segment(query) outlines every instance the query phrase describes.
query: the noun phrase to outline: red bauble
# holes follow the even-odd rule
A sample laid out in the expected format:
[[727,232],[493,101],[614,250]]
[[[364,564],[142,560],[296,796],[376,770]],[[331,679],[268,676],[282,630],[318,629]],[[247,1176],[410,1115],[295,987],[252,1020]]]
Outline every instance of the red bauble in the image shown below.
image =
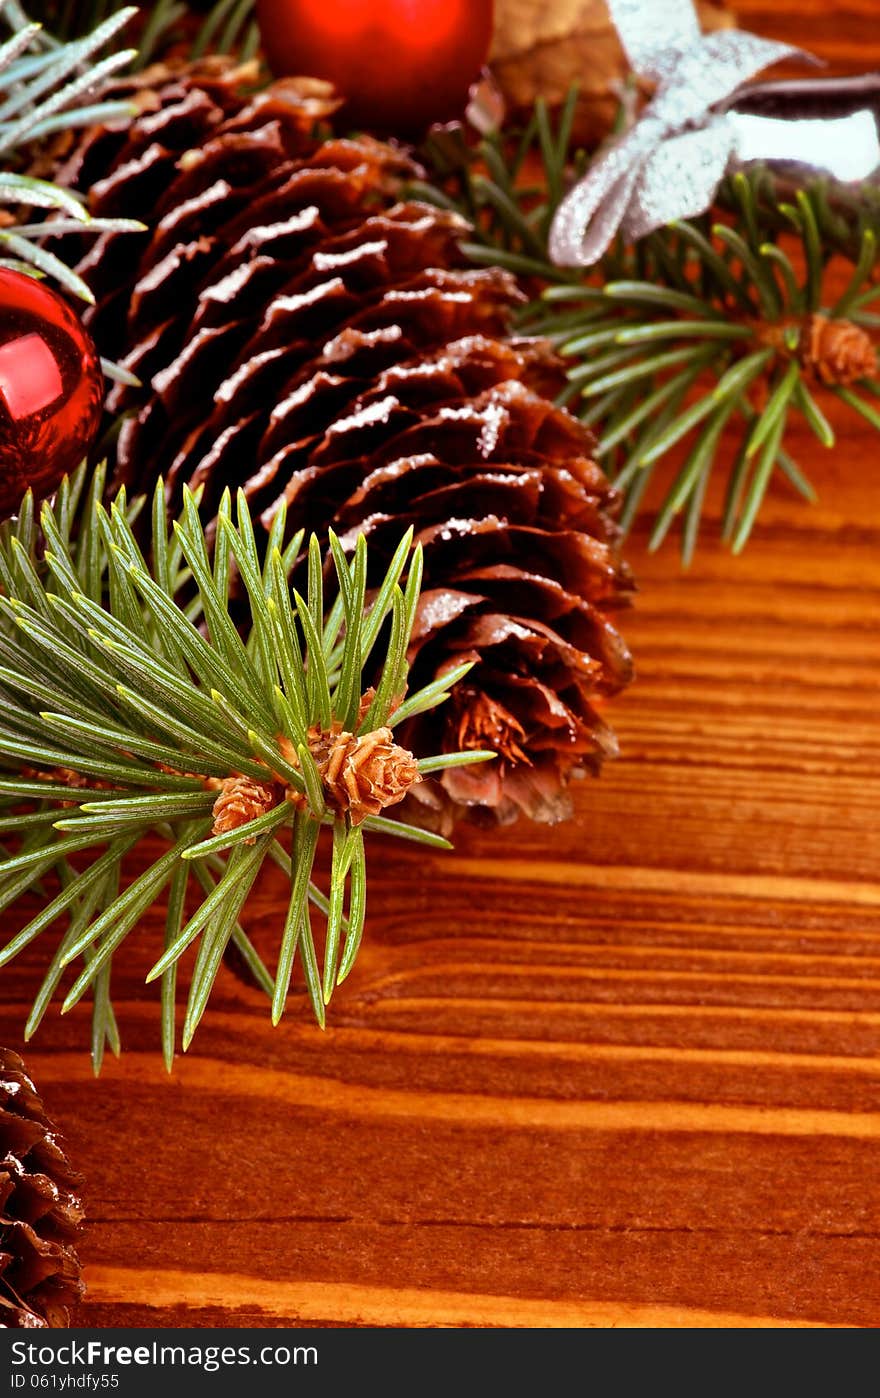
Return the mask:
[[487,58],[492,31],[492,0],[257,0],[257,13],[266,56],[276,77],[307,75],[330,79],[345,100],[344,116],[352,125],[384,133],[417,135],[433,122],[449,120],[464,113],[469,88]]
[[15,512],[28,486],[43,499],[81,462],[95,436],[102,416],[103,380],[98,353],[73,310],[45,284],[25,274],[0,267],[0,517]]

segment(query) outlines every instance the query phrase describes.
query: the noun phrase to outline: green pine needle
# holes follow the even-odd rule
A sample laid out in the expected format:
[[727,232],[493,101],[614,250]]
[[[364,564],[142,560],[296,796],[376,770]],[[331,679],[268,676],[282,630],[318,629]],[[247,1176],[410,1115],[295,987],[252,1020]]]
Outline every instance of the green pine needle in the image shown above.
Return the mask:
[[[243,63],[257,55],[259,35],[253,12],[256,0],[217,0],[209,11],[190,5],[187,0],[155,0],[150,4],[141,6],[135,32],[137,45],[133,66],[139,70],[157,59],[164,49],[189,41],[191,56],[197,58],[209,52],[235,54]],[[125,0],[30,0],[30,14],[45,25],[54,42],[68,42],[87,33],[125,8]],[[8,11],[19,10],[17,0],[6,0]]]
[[[147,911],[162,897],[167,905],[164,948],[146,978],[161,981],[161,1037],[166,1063],[175,1055],[178,971],[184,957],[194,957],[180,1042],[187,1049],[206,1009],[227,946],[234,945],[271,1001],[274,1023],[283,1016],[298,956],[307,994],[320,1024],[336,985],[351,973],[364,930],[366,898],[365,834],[383,833],[445,849],[443,838],[345,803],[318,764],[312,746],[349,741],[445,701],[464,666],[406,699],[406,654],[418,599],[421,557],[408,531],[379,586],[367,597],[367,542],[360,537],[350,558],[335,537],[325,561],[315,538],[308,541],[308,599],[292,591],[289,574],[299,555],[276,530],[264,550],[257,544],[244,494],[222,510],[213,560],[191,494],[169,529],[156,491],[150,549],[141,549],[133,525],[141,506],[120,493],[107,511],[101,503],[102,470],[89,483],[82,468],[42,510],[37,528],[32,498],[26,497],[17,518],[0,525],[0,827],[19,841],[0,861],[0,911],[8,910],[40,880],[59,883],[46,902],[0,951],[0,964],[49,937],[47,969],[26,1029],[32,1034],[64,982],[64,1013],[90,993],[93,1005],[92,1053],[97,1072],[106,1046],[119,1050],[110,992],[112,961]],[[238,920],[267,858],[285,870],[291,891],[274,974],[265,967]],[[270,804],[216,826],[215,801],[248,778]],[[333,830],[329,900],[320,893],[313,879],[321,825]],[[419,759],[420,775],[495,755],[471,751]],[[123,887],[123,860],[138,849],[139,873]],[[241,581],[233,622],[228,594],[232,568]],[[325,581],[331,579],[341,601],[325,613]],[[324,919],[323,961],[316,950],[315,918]],[[373,694],[365,667],[380,677]]]
[[[127,5],[100,21],[84,36],[59,43],[26,17],[17,4],[0,4],[0,19],[13,33],[0,47],[0,162],[9,167],[26,147],[60,129],[124,120],[133,110],[125,101],[102,101],[99,94],[108,81],[130,67],[138,51],[121,45],[121,36],[137,10]],[[141,231],[144,225],[128,219],[91,219],[81,195],[16,169],[0,168],[0,204],[10,208],[16,221],[0,229],[0,264],[34,275],[50,277],[75,297],[92,303],[90,288],[62,261],[43,245],[48,225],[21,210],[39,211],[49,216],[54,234],[78,233],[96,236],[110,232]]]
[[[567,362],[569,385],[558,399],[598,433],[597,458],[624,495],[622,525],[631,526],[655,469],[674,452],[675,464],[649,540],[656,548],[680,518],[683,560],[688,564],[696,546],[707,489],[723,444],[738,437],[746,451],[734,455],[721,534],[739,552],[750,534],[773,475],[778,471],[808,500],[814,494],[784,446],[788,424],[801,415],[824,446],[833,446],[834,436],[819,400],[830,391],[879,431],[880,414],[847,382],[828,385],[803,362],[810,314],[849,319],[870,333],[880,326],[877,235],[880,191],[867,185],[836,206],[824,181],[815,180],[790,203],[782,200],[764,168],[734,175],[719,190],[717,208],[696,219],[670,224],[629,248],[619,239],[600,263],[582,273],[550,263],[546,244],[555,209],[571,183],[588,166],[590,156],[570,141],[577,90],[572,89],[555,124],[540,100],[524,129],[497,129],[478,139],[458,126],[432,132],[422,153],[435,183],[419,182],[411,192],[465,217],[472,226],[461,251],[477,265],[496,265],[531,280],[535,299],[521,312],[520,329],[550,338]],[[845,290],[827,308],[823,303],[827,265],[836,256],[852,264]],[[738,511],[749,468],[757,455],[761,463]]]

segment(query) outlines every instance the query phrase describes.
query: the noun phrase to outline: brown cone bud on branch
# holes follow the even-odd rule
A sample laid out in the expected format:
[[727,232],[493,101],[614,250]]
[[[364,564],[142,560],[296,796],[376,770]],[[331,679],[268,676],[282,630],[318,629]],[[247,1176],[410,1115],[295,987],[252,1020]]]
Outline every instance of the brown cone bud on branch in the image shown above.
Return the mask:
[[817,313],[809,318],[803,331],[801,351],[802,362],[820,382],[829,385],[847,385],[872,376],[877,372],[877,352],[868,332],[847,319],[832,319]]
[[[348,814],[353,825],[403,800],[411,788],[422,780],[413,754],[394,742],[391,730],[384,726],[359,736],[344,730],[337,721],[329,731],[314,727],[309,731],[309,749],[315,761],[327,804],[338,813]],[[303,807],[305,800],[301,793],[271,778],[268,773],[265,783],[247,776],[233,775],[223,781],[213,808],[214,821],[212,835],[228,833],[263,815],[285,800],[298,809]],[[286,759],[294,766],[299,766],[298,754],[290,741],[279,734],[279,745]],[[254,844],[251,837],[244,843]]]
[[309,746],[321,778],[327,804],[340,813],[347,813],[353,825],[360,824],[366,817],[377,815],[384,809],[402,801],[412,787],[422,780],[413,754],[394,742],[391,730],[384,726],[358,737],[335,724],[330,731],[311,730]]
[[[246,776],[231,776],[223,781],[213,808],[214,823],[212,829],[214,835],[228,833],[266,813],[278,804],[282,796],[279,787],[271,782],[261,782]],[[255,837],[250,837],[243,842],[253,845]]]

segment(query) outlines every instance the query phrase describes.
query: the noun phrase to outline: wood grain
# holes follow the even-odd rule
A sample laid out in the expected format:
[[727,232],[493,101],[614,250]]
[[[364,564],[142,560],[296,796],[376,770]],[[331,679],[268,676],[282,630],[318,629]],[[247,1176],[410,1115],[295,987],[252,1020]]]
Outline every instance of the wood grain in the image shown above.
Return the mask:
[[[719,499],[710,500],[708,536],[686,577],[673,550],[647,554],[648,517],[628,548],[641,588],[627,630],[638,661],[638,682],[614,710],[623,758],[579,792],[577,821],[554,830],[522,824],[500,834],[462,831],[450,857],[387,847],[374,851],[367,939],[359,966],[331,1005],[331,1027],[321,1035],[301,1002],[274,1032],[263,1001],[225,972],[193,1051],[168,1080],[158,1055],[158,1005],[138,981],[158,947],[159,927],[148,919],[115,989],[126,1051],[95,1084],[85,1057],[85,1016],[48,1017],[27,1058],[87,1178],[86,1325],[171,1325],[876,1326],[880,1319],[880,509],[877,438],[840,418],[838,451],[825,454],[796,432],[792,448],[822,492],[812,509],[778,486],[743,558],[734,561],[715,541]],[[744,25],[802,40],[850,67],[871,62],[874,3],[761,5],[741,4]],[[40,961],[34,953],[5,972],[0,1037],[17,1047]],[[271,877],[250,908],[248,929],[268,949],[283,909]]]

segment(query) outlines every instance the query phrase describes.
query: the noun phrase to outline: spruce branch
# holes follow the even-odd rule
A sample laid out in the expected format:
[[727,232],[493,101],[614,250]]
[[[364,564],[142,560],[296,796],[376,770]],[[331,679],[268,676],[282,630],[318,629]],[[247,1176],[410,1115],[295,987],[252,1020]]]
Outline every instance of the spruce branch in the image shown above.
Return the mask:
[[[418,780],[443,767],[489,759],[493,753],[471,751],[418,760],[394,741],[394,729],[408,714],[444,701],[466,666],[406,700],[408,645],[418,599],[421,555],[408,532],[379,586],[368,593],[367,541],[360,536],[350,558],[333,536],[326,562],[314,537],[305,552],[306,595],[291,588],[290,576],[304,545],[301,533],[283,548],[285,521],[277,521],[265,550],[257,547],[245,496],[223,499],[211,554],[193,493],[186,492],[180,517],[168,527],[161,481],[154,495],[149,563],[132,527],[144,501],[127,502],[124,491],[105,509],[103,470],[87,480],[82,468],[36,516],[28,495],[17,518],[0,527],[0,829],[18,840],[0,863],[0,912],[44,881],[46,902],[0,951],[1,966],[39,938],[54,940],[26,1032],[32,1035],[72,965],[62,1013],[90,994],[93,1006],[92,1055],[97,1071],[106,1045],[119,1051],[110,992],[113,959],[149,907],[166,898],[165,947],[146,979],[161,981],[163,1051],[169,1066],[175,1052],[177,976],[182,957],[193,950],[194,961],[181,1038],[186,1050],[207,1005],[226,948],[233,944],[272,1002],[273,1023],[282,1017],[297,956],[316,1020],[322,1025],[334,989],[352,970],[363,933],[366,897],[365,835],[383,832],[444,849],[449,842],[385,815]],[[291,887],[273,975],[240,926],[247,897],[268,859],[284,869]],[[329,900],[312,879],[321,826],[333,832]],[[137,851],[139,872],[122,890],[123,861]],[[241,581],[235,621],[230,596],[233,571]],[[339,598],[325,611],[325,582],[332,582]]]
[[130,103],[102,100],[102,92],[111,77],[131,65],[136,49],[115,47],[103,58],[101,52],[114,45],[136,11],[127,5],[106,19],[84,37],[60,44],[29,19],[15,0],[0,0],[0,19],[12,33],[0,46],[0,265],[36,275],[50,277],[74,296],[90,303],[94,297],[85,282],[43,245],[49,226],[54,233],[77,232],[91,235],[142,230],[142,224],[128,219],[92,219],[88,213],[83,195],[13,168],[26,147],[62,129],[127,118],[131,113]]
[[[143,69],[169,49],[176,48],[197,60],[209,53],[234,54],[243,64],[256,57],[259,47],[259,32],[253,13],[255,0],[218,0],[205,12],[204,6],[193,7],[185,0],[157,0],[152,4],[141,7],[136,29],[137,51],[132,61],[134,70]],[[31,9],[56,40],[67,41],[80,36],[119,12],[125,6],[125,0],[31,0]]]
[[[835,442],[821,401],[831,394],[880,430],[880,414],[869,400],[880,395],[876,342],[880,318],[880,252],[876,243],[880,194],[868,187],[853,195],[833,195],[821,179],[793,192],[782,189],[763,168],[727,179],[721,188],[717,208],[698,218],[669,225],[630,247],[619,240],[598,266],[584,273],[555,267],[546,253],[550,224],[564,192],[589,164],[590,154],[572,147],[570,136],[577,93],[573,88],[555,123],[540,99],[524,130],[493,129],[474,142],[461,127],[444,128],[431,135],[422,154],[436,181],[413,184],[411,193],[461,213],[473,226],[461,249],[475,264],[503,266],[531,284],[534,299],[521,313],[520,329],[550,338],[570,365],[562,401],[598,433],[597,458],[625,496],[623,528],[632,524],[656,466],[673,451],[681,464],[656,515],[649,546],[658,548],[676,520],[682,520],[682,556],[687,565],[697,544],[706,489],[722,443],[738,438],[740,446],[729,477],[721,534],[737,553],[746,544],[773,476],[780,475],[808,501],[815,494],[786,448],[787,426],[799,415],[826,448]],[[847,284],[840,295],[830,291],[829,263],[849,262]]]

